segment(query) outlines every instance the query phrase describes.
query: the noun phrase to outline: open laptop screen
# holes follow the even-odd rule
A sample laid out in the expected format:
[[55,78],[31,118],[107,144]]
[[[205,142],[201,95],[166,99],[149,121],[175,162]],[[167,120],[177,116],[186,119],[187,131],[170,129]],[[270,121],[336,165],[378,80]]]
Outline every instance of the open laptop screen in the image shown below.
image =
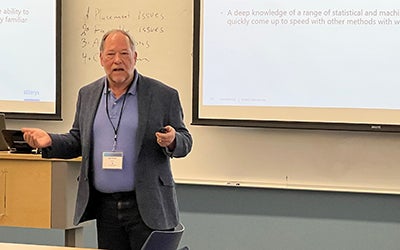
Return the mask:
[[[8,150],[8,146],[5,140],[3,135],[2,134],[1,132],[0,135],[0,151],[4,151]],[[0,131],[4,130],[5,128],[6,130],[5,119],[5,115],[2,113],[0,113]]]

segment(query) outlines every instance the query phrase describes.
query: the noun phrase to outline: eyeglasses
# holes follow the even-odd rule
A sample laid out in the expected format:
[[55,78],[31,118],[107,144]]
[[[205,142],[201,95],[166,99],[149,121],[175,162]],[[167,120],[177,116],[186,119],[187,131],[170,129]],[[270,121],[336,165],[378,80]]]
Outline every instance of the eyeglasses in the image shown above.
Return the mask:
[[118,57],[124,60],[127,59],[131,58],[132,54],[131,52],[127,51],[117,52],[113,51],[109,51],[104,54],[104,58],[107,60],[114,60],[117,56],[118,54]]

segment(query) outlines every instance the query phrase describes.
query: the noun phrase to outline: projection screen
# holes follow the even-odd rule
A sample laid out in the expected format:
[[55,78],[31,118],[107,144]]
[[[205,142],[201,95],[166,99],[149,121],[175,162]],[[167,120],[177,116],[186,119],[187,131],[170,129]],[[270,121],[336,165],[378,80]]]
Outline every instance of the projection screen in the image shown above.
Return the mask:
[[60,70],[61,64],[61,51],[60,47],[61,31],[61,0],[1,0],[0,5],[0,29],[1,37],[0,41],[1,69],[0,113],[6,113],[6,118],[37,119],[61,119],[61,96],[60,92],[61,78]]
[[398,131],[400,123],[400,83],[399,79],[400,37],[400,2],[392,0],[373,1],[351,0],[327,1],[283,0],[194,0],[193,94],[193,125],[244,126],[375,131]]

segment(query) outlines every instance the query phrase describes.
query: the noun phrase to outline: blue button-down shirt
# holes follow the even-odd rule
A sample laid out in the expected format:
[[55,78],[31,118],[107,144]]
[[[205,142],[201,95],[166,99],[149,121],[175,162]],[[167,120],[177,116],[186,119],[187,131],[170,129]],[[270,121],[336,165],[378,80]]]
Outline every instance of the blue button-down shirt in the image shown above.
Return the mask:
[[[137,72],[135,72],[135,77],[132,84],[127,93],[116,99],[112,92],[107,93],[107,80],[105,80],[104,89],[96,114],[93,127],[93,153],[92,158],[94,174],[93,176],[94,186],[98,191],[108,193],[128,191],[134,190],[135,177],[134,174],[135,165],[137,160],[136,136],[138,125],[137,82]],[[117,141],[115,151],[123,153],[123,164],[122,169],[102,169],[103,152],[110,152],[113,150],[114,138],[115,133],[114,128],[116,129],[121,115],[121,120],[117,135]],[[106,107],[106,98],[108,98],[108,108],[110,120],[107,114]],[[121,110],[124,100],[126,94],[125,103],[121,114]],[[113,123],[114,127],[110,124]]]

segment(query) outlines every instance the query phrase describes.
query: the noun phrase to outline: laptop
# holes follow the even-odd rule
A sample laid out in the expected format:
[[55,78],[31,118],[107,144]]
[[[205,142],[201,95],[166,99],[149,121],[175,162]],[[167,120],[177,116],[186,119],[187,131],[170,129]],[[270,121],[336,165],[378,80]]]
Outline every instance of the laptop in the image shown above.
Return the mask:
[[[0,151],[7,151],[9,150],[8,145],[5,140],[5,139],[1,132],[0,135]],[[0,113],[0,131],[1,131],[6,129],[5,120],[5,115],[4,113]]]
[[6,142],[10,153],[39,153],[30,146],[28,144],[24,139],[23,136],[23,132],[20,130],[10,130],[6,129],[1,131]]

